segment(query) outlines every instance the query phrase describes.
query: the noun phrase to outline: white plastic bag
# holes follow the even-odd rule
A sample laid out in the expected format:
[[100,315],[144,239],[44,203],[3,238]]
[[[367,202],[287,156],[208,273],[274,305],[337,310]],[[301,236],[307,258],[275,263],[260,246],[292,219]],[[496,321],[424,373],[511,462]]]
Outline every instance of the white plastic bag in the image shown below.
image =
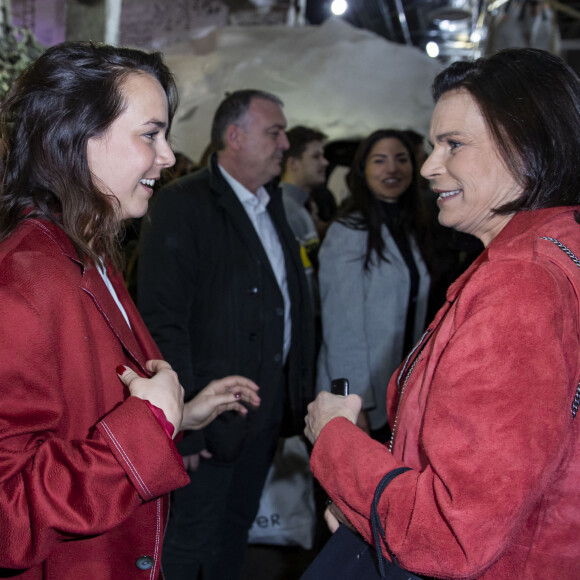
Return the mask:
[[288,438],[281,438],[263,490],[258,513],[249,533],[248,543],[289,546],[300,546],[306,549],[312,549],[316,524],[316,515],[314,498],[313,477],[309,467],[309,454],[304,440],[300,435]]

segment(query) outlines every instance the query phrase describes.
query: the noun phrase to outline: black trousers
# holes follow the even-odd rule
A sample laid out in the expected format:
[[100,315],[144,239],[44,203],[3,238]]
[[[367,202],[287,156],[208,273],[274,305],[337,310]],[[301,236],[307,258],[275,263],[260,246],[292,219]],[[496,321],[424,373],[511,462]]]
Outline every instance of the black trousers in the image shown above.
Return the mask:
[[274,413],[264,421],[262,427],[248,439],[242,454],[237,462],[225,465],[202,459],[197,470],[190,473],[191,482],[185,487],[173,492],[170,516],[164,542],[162,561],[163,572],[167,580],[237,580],[241,577],[247,545],[247,536],[258,510],[262,489],[277,446],[283,409],[284,390],[281,385]]

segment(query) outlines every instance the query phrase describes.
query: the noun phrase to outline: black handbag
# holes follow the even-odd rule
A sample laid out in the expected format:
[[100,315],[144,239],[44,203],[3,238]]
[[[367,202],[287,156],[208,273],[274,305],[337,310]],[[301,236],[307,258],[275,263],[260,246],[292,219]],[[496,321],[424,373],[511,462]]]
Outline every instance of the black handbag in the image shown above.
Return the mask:
[[[395,557],[391,554],[392,562],[389,562],[380,549],[376,550],[360,536],[341,524],[338,529],[331,537],[299,580],[371,580],[378,579],[401,580],[421,580],[419,576],[405,570],[399,566]],[[381,537],[388,550],[383,527],[378,516],[378,503],[382,493],[389,483],[397,476],[410,469],[404,467],[395,469],[386,474],[379,483],[376,489],[371,510],[371,524],[375,546],[380,546]]]

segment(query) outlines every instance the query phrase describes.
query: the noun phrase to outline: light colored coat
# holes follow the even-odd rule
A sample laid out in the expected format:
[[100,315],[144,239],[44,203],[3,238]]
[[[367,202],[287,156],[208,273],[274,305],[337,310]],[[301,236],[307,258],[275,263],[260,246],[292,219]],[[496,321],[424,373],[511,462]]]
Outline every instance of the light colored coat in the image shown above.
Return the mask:
[[[350,228],[336,222],[331,225],[323,242],[319,256],[320,269],[319,276],[322,310],[323,342],[318,360],[317,377],[317,392],[330,389],[330,380],[343,377],[349,379],[351,392],[361,396],[373,429],[381,428],[387,421],[385,403],[388,380],[405,355],[403,346],[410,287],[410,275],[406,264],[386,225],[382,229],[386,255],[390,261],[373,262],[368,272],[363,269],[367,242],[367,231]],[[410,239],[411,247],[420,277],[420,284],[415,318],[414,341],[419,339],[425,327],[430,280],[426,266],[414,241]]]

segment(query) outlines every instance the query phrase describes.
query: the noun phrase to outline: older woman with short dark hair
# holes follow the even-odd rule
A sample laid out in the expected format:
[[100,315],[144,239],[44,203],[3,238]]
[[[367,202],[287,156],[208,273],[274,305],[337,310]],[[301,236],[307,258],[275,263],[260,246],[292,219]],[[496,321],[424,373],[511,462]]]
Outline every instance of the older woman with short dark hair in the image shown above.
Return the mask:
[[375,489],[385,474],[396,468],[410,467],[387,486],[378,503],[378,513],[386,535],[382,551],[416,574],[444,578],[528,579],[577,577],[580,566],[580,422],[576,415],[580,401],[580,85],[575,73],[558,58],[538,50],[509,49],[483,60],[455,63],[437,76],[432,90],[436,101],[430,136],[434,149],[422,169],[438,200],[440,223],[477,236],[485,246],[483,253],[449,289],[446,302],[419,343],[391,379],[386,403],[394,434],[386,446],[372,440],[355,426],[361,402],[356,396],[341,397],[322,392],[310,406],[305,433],[313,444],[312,469],[334,502],[327,516],[333,527],[347,520],[372,544],[369,519]]

